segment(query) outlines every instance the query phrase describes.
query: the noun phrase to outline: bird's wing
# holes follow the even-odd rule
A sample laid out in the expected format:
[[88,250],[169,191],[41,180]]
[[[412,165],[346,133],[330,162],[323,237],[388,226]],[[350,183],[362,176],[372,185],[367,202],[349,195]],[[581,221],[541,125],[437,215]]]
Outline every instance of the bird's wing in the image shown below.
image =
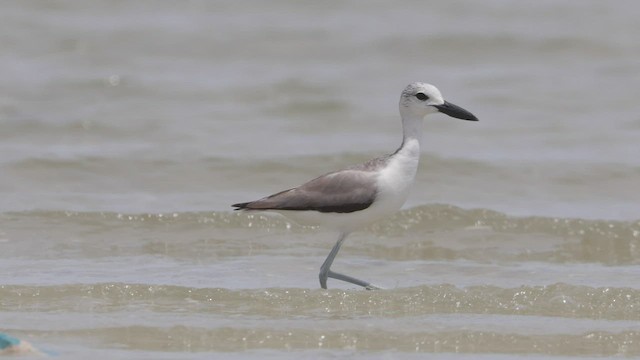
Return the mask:
[[237,209],[262,210],[296,210],[300,211],[311,210],[328,213],[348,213],[368,208],[373,202],[377,193],[376,178],[376,173],[371,171],[365,171],[358,169],[348,169],[323,175],[308,182],[298,187],[280,192],[256,201],[251,202],[234,204]]

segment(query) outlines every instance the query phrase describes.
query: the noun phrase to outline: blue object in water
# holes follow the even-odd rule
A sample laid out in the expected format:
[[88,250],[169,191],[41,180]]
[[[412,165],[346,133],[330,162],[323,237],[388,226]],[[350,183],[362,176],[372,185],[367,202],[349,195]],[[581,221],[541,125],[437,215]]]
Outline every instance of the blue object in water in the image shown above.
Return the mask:
[[10,336],[6,334],[0,333],[0,350],[6,349],[6,348],[19,345],[20,344],[20,340],[16,338]]
[[5,354],[18,354],[22,355],[27,354],[33,354],[42,355],[57,356],[58,354],[54,352],[50,351],[42,350],[36,348],[32,346],[29,342],[21,340],[3,333],[0,333],[0,355]]

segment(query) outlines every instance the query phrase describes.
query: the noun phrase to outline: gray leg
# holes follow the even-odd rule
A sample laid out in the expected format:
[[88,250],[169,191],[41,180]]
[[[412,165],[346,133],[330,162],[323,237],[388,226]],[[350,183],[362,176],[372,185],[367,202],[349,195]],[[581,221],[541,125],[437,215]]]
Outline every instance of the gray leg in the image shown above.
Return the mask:
[[328,277],[348,282],[356,285],[361,286],[369,290],[378,289],[379,288],[373,285],[368,282],[357,279],[350,276],[334,272],[330,270],[330,268],[340,248],[348,233],[341,233],[339,238],[324,262],[321,267],[319,275],[320,284],[323,289],[327,289],[326,281]]

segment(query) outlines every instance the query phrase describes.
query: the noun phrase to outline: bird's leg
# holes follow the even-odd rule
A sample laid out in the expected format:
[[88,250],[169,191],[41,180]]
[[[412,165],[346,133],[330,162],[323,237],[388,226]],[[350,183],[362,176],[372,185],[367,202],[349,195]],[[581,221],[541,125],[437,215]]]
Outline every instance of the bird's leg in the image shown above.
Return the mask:
[[326,283],[330,272],[330,268],[344,240],[348,234],[346,233],[341,233],[336,243],[325,260],[320,269],[319,277],[321,288],[327,289]]
[[368,282],[357,279],[350,276],[334,272],[330,270],[330,268],[340,248],[348,233],[341,233],[339,238],[324,262],[321,267],[319,275],[320,284],[323,289],[327,289],[326,281],[328,277],[348,282],[356,285],[361,286],[368,290],[378,289],[379,288],[373,285]]

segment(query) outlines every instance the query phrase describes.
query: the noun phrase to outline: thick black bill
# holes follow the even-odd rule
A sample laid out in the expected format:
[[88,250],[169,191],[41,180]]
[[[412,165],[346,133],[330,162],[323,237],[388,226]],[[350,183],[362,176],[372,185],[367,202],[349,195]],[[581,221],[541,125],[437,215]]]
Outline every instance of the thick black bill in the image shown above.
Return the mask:
[[454,104],[445,101],[443,105],[434,105],[440,112],[448,115],[455,118],[466,120],[474,121],[478,121],[477,117],[468,111]]

